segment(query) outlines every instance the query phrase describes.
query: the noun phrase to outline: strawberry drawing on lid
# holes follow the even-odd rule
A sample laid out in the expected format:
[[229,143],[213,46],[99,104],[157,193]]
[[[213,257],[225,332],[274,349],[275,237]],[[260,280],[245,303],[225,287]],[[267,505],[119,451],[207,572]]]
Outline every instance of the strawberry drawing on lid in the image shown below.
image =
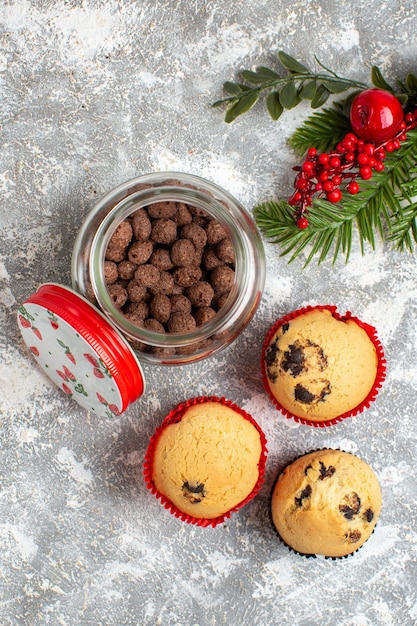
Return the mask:
[[101,358],[96,358],[92,355],[88,353],[84,353],[83,357],[84,356],[87,360],[93,367],[93,375],[97,378],[103,378],[106,376],[112,379],[112,375],[111,373]]
[[47,311],[51,325],[54,330],[56,330],[59,328],[58,319],[54,313],[49,310],[47,310]]
[[73,395],[72,390],[64,383],[63,382],[62,387],[63,391],[68,395],[71,396]]
[[76,379],[75,375],[64,365],[62,367],[66,375],[68,380],[75,381]]
[[58,339],[57,340],[58,344],[64,349],[64,352],[68,359],[74,364],[76,364],[76,360],[74,356],[71,351],[70,347],[65,344],[62,340]]
[[23,305],[19,307],[19,313],[18,318],[20,323],[23,328],[30,328],[35,320],[35,319],[28,311]]

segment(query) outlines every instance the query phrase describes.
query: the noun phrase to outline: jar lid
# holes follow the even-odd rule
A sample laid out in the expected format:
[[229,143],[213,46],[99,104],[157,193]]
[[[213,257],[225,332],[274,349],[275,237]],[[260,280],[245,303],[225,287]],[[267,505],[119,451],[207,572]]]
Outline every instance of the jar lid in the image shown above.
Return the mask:
[[43,285],[23,303],[18,312],[18,323],[25,343],[49,378],[84,408],[102,416],[112,417],[120,414],[144,393],[144,380],[140,364],[128,343],[102,314],[87,300],[72,290],[57,284],[49,283]]

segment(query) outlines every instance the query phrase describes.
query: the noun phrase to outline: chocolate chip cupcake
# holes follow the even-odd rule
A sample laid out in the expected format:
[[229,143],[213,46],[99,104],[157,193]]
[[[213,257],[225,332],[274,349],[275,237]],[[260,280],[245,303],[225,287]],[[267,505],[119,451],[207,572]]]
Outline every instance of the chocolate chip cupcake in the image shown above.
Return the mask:
[[266,440],[259,426],[251,416],[230,401],[213,397],[199,397],[179,405],[165,419],[152,438],[146,454],[144,475],[147,486],[172,513],[184,521],[202,526],[215,526],[251,500],[260,489],[264,474],[266,459]]
[[327,449],[312,452],[302,456],[289,464],[279,475],[272,494],[271,503],[271,513],[274,526],[279,536],[286,545],[294,551],[306,556],[321,555],[334,558],[345,557],[357,551],[368,539],[373,532],[381,510],[381,489],[377,478],[371,467],[357,456],[338,450]]
[[277,321],[268,332],[263,346],[262,365],[264,385],[273,402],[285,415],[303,423],[316,426],[328,426],[359,412],[374,400],[385,376],[385,360],[382,347],[377,337],[375,329],[348,313],[341,317],[333,306],[317,306],[298,310]]

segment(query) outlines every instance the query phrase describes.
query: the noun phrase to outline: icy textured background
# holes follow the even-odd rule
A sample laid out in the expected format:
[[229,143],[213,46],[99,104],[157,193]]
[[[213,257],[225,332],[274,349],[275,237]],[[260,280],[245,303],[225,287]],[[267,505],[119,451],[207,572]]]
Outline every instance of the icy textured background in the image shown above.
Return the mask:
[[[15,321],[17,306],[46,280],[70,285],[71,247],[83,218],[98,198],[120,183],[139,174],[167,169],[199,174],[225,187],[250,210],[260,200],[289,196],[296,159],[285,141],[310,111],[301,105],[273,123],[261,105],[230,127],[223,122],[223,112],[210,104],[223,95],[222,82],[236,79],[238,69],[274,64],[280,48],[310,64],[313,55],[342,75],[369,82],[371,64],[378,64],[391,82],[416,71],[417,17],[414,0],[357,0],[353,2],[271,0],[144,0],[137,2],[106,0],[11,0],[0,7],[0,196],[0,325],[0,625],[189,626],[325,626],[408,626],[417,623],[416,404],[417,380],[417,255],[401,254],[382,244],[362,257],[356,243],[349,264],[326,262],[303,269],[302,258],[289,266],[276,247],[266,243],[268,262],[265,294],[255,319],[234,345],[211,360],[180,368],[144,367],[148,393],[117,420],[102,420],[86,413],[55,388],[35,366],[21,340]],[[270,450],[265,487],[253,502],[215,530],[188,527],[169,515],[143,485],[142,462],[149,437],[172,405],[198,394],[225,395],[255,416],[267,435]],[[303,305],[334,303],[342,313],[349,310],[377,328],[389,362],[386,382],[376,402],[360,416],[328,429],[315,429],[290,422],[273,409],[262,389],[258,365],[262,337],[274,319]],[[383,511],[375,533],[361,551],[347,560],[304,559],[287,551],[276,539],[268,518],[268,494],[278,470],[293,456],[324,445],[355,452],[374,467],[383,489]]]

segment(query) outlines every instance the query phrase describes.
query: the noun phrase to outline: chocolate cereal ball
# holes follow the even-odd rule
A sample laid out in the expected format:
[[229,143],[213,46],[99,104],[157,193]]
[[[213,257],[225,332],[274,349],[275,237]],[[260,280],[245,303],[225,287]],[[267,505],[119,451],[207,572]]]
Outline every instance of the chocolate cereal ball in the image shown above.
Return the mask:
[[216,316],[216,311],[212,308],[208,306],[204,306],[196,309],[194,316],[197,326],[201,326],[203,324],[208,322]]
[[137,268],[137,264],[133,263],[127,259],[122,261],[117,265],[118,275],[120,279],[125,280],[130,280],[132,279]]
[[215,220],[211,220],[205,228],[206,233],[207,237],[207,242],[211,245],[218,244],[222,240],[227,238],[227,234],[223,227],[220,223]]
[[115,262],[106,260],[104,263],[104,279],[106,284],[109,285],[115,283],[119,275],[118,272],[118,268],[116,263]]
[[164,248],[157,248],[152,254],[150,259],[150,263],[156,267],[161,271],[171,270],[174,266],[174,263],[172,262],[171,255],[169,250]]
[[158,294],[154,296],[150,302],[149,310],[152,317],[163,324],[167,323],[170,318],[171,312],[171,305],[170,300],[167,295],[162,294]]
[[154,221],[152,225],[151,236],[152,240],[157,243],[166,245],[171,244],[176,240],[177,236],[177,226],[173,220],[165,218],[161,218]]
[[191,240],[187,239],[179,239],[173,243],[170,254],[172,262],[177,266],[182,267],[188,266],[192,264],[194,260],[196,250],[194,245]]
[[177,210],[177,204],[173,201],[167,201],[163,202],[152,203],[148,207],[148,213],[150,217],[155,219],[162,218],[171,218],[176,214]]
[[151,232],[151,222],[148,215],[144,209],[140,209],[134,213],[132,221],[132,228],[134,237],[136,241],[143,242],[148,240],[150,236]]
[[108,246],[110,248],[116,249],[117,248],[126,248],[132,240],[133,232],[131,224],[128,220],[125,220],[120,223],[111,237]]
[[234,282],[235,274],[234,270],[229,267],[224,265],[216,268],[212,271],[210,276],[211,282],[215,292],[223,292],[230,291],[233,286]]
[[153,251],[153,245],[151,241],[146,241],[142,242],[136,241],[130,247],[128,253],[128,258],[130,262],[139,265],[146,263],[150,258]]
[[193,222],[182,227],[180,233],[181,237],[190,240],[194,245],[196,249],[202,248],[206,245],[207,241],[207,235],[204,229],[200,226]]
[[170,318],[168,322],[168,329],[170,333],[186,333],[196,328],[196,322],[194,317],[189,313],[184,313],[176,312],[171,314]]
[[200,267],[196,266],[188,266],[184,267],[176,268],[173,273],[173,277],[175,282],[182,287],[188,287],[196,283],[200,280],[202,276],[202,272]]
[[184,295],[179,294],[171,296],[171,309],[172,313],[176,312],[185,313],[190,313],[192,308],[190,300]]
[[115,283],[108,286],[108,292],[113,301],[116,306],[120,308],[124,306],[128,298],[128,294],[126,289],[119,283]]
[[147,287],[142,283],[134,279],[127,284],[126,290],[127,288],[128,297],[129,301],[133,303],[138,303],[145,300],[147,292]]
[[200,307],[210,306],[214,295],[214,289],[208,282],[204,281],[200,281],[194,285],[193,285],[186,289],[185,294],[190,301],[193,306]]
[[145,264],[139,266],[134,275],[136,281],[147,287],[152,287],[158,284],[160,277],[160,272],[157,268],[150,264]]

